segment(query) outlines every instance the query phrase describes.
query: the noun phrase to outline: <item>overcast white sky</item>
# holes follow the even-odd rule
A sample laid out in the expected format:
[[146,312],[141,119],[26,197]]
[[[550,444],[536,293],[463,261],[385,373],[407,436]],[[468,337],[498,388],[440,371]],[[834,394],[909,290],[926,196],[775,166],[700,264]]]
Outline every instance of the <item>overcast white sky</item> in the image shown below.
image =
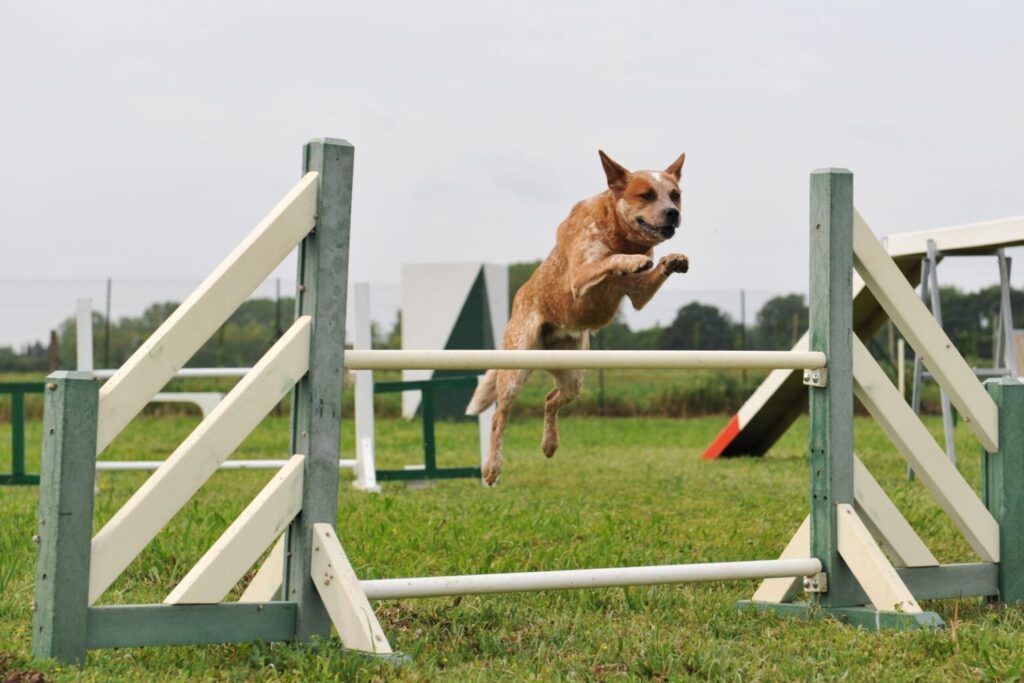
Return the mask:
[[[598,147],[630,168],[663,167],[685,150],[683,229],[667,247],[691,255],[692,270],[672,287],[690,290],[806,290],[807,175],[814,167],[843,166],[856,172],[856,204],[878,235],[1024,214],[1024,3],[732,2],[250,2],[100,3],[16,2],[0,2],[0,278],[13,279],[145,278],[201,279],[299,178],[301,144],[314,136],[344,137],[357,145],[351,276],[373,282],[397,283],[402,262],[473,260],[504,262],[540,258],[551,248],[555,228],[575,201],[604,189]],[[971,288],[995,280],[991,262],[950,265],[947,278]],[[0,323],[0,343],[20,343],[10,323]]]

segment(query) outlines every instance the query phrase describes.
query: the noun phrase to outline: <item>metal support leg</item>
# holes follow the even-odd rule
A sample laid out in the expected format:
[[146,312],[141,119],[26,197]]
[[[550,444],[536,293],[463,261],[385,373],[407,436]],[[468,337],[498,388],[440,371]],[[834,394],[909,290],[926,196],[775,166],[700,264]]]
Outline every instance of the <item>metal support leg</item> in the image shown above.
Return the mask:
[[[942,411],[946,453],[952,463],[956,464],[956,453],[954,439],[954,432],[952,408],[948,394],[940,386],[940,399]],[[939,287],[937,276],[938,254],[935,242],[930,239],[927,244],[928,252],[933,264],[930,273],[931,280],[930,285],[931,307],[933,315],[941,328],[943,326]]]
[[[911,406],[916,416],[920,415],[921,409],[922,378],[923,370],[921,357],[917,350],[913,349],[914,354],[912,387]],[[931,255],[926,255],[922,260],[921,293],[921,298],[927,306],[929,299],[929,283],[931,270],[934,266]],[[907,470],[908,480],[913,480],[915,475],[912,468],[908,463]]]
[[1012,260],[1006,257],[1004,249],[1000,247],[997,251],[1000,279],[1000,334],[997,347],[996,367],[1007,369],[1011,377],[1019,378],[1011,299],[1010,275]]

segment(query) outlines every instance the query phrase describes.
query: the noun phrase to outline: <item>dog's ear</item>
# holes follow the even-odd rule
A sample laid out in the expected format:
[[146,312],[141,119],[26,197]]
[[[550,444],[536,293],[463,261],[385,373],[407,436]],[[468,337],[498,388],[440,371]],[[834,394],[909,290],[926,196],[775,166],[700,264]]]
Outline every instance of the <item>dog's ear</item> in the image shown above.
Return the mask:
[[616,192],[622,192],[626,186],[630,172],[625,168],[613,160],[601,150],[599,150],[599,155],[605,171],[609,188]]
[[685,160],[685,153],[683,153],[671,164],[664,171],[674,176],[678,182],[681,177],[681,170]]

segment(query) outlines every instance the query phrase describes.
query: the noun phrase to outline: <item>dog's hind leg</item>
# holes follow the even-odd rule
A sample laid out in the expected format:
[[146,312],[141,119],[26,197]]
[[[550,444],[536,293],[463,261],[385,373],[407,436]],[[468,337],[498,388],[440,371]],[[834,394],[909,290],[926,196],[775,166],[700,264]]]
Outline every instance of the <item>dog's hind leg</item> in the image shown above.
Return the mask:
[[503,461],[503,443],[504,435],[512,405],[531,373],[531,370],[498,370],[496,378],[496,406],[491,426],[489,455],[483,467],[482,472],[484,480],[489,485],[494,484],[500,474]]
[[584,374],[583,370],[561,370],[551,372],[555,380],[556,387],[547,394],[545,405],[543,435],[541,448],[545,456],[552,457],[558,448],[559,442],[558,414],[561,408],[576,398],[582,385]]
[[[556,453],[559,443],[558,414],[561,408],[575,399],[579,394],[585,374],[584,370],[560,370],[548,372],[553,376],[556,387],[546,396],[543,433],[541,448],[544,455],[550,458]],[[589,348],[589,339],[587,331],[577,338],[570,337],[561,338],[556,341],[546,340],[545,347],[550,349],[581,350]]]

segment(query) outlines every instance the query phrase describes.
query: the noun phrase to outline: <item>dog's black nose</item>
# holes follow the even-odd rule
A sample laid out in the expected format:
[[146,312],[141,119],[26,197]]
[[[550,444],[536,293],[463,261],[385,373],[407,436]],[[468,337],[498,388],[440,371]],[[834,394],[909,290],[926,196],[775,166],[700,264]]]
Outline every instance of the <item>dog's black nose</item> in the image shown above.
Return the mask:
[[665,215],[665,222],[670,225],[677,226],[679,222],[680,217],[680,213],[678,209],[673,208],[666,210]]

